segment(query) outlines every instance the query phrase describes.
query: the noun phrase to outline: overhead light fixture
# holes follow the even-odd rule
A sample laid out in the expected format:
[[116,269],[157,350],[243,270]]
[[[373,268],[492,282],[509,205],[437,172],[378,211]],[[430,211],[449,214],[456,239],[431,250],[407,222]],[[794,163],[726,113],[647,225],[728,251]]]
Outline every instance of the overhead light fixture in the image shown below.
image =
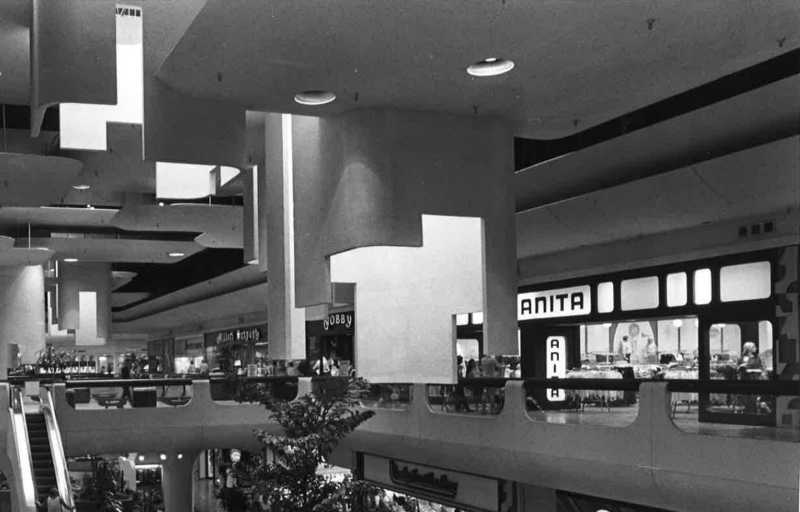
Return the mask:
[[180,460],[183,458],[183,454],[182,453],[178,453],[177,455],[177,459]]
[[167,459],[167,455],[162,453],[161,455],[160,453],[160,458],[163,462],[164,461]]
[[158,205],[160,207],[164,207],[165,205],[165,203],[163,202],[159,202]]
[[510,71],[515,67],[515,63],[511,60],[494,57],[490,57],[482,60],[468,66],[466,70],[469,75],[477,77],[488,77],[501,75]]
[[91,210],[96,209],[91,204],[87,204],[86,207],[86,208]]
[[63,262],[68,263],[74,263],[79,261],[78,258],[75,258],[71,257],[69,258],[65,258],[64,257]]
[[294,101],[300,104],[310,106],[315,106],[322,105],[333,102],[336,98],[336,94],[330,91],[310,90],[299,93],[294,96]]
[[86,184],[76,184],[78,185],[73,185],[72,188],[76,190],[81,191],[89,190],[91,187],[90,185]]
[[145,460],[145,459],[144,455],[140,455],[139,454],[138,459],[140,462]]
[[185,253],[177,251],[173,251],[175,252],[169,252],[168,255],[170,257],[177,258],[185,256]]

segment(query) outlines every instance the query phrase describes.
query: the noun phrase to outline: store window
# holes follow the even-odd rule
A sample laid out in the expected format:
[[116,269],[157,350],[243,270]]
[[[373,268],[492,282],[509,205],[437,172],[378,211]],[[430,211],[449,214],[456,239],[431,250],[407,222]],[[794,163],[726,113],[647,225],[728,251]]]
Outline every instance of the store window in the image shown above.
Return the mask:
[[727,266],[720,268],[720,299],[724,302],[763,299],[771,296],[771,272],[770,263],[766,261],[752,263]]
[[682,306],[686,305],[688,301],[687,282],[687,275],[684,271],[680,273],[676,273],[668,274],[666,279],[667,291],[667,307],[673,307]]
[[703,305],[711,303],[711,270],[707,268],[694,270],[694,303],[698,305]]
[[471,316],[471,323],[474,325],[482,325],[483,323],[484,317],[482,312],[473,312]]
[[659,304],[659,286],[658,277],[652,276],[642,278],[623,280],[621,283],[621,309],[625,311],[656,308]]
[[456,317],[456,324],[457,326],[461,326],[468,325],[469,323],[469,314],[457,314]]
[[[581,371],[587,375],[600,378],[607,377],[613,378],[625,373],[630,377],[650,378],[662,373],[668,378],[696,379],[698,375],[697,370],[698,348],[698,322],[696,317],[682,317],[673,319],[626,321],[610,323],[585,324],[580,326],[581,362]],[[586,374],[586,370],[598,373]]]
[[597,289],[597,297],[598,303],[597,307],[598,313],[606,313],[613,312],[614,308],[614,288],[612,282],[603,282],[598,284]]

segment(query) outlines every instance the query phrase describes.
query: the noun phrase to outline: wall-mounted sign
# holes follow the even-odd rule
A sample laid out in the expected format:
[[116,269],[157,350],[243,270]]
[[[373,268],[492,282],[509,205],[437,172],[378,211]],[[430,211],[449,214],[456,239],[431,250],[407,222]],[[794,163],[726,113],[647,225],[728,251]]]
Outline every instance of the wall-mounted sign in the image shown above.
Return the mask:
[[222,345],[232,343],[251,344],[266,341],[267,337],[267,325],[262,326],[256,326],[233,329],[209,333],[205,334],[205,346]]
[[392,490],[447,505],[468,510],[477,510],[497,512],[507,512],[513,510],[514,504],[513,483],[501,480],[451,470],[368,454],[359,454],[359,473],[363,479]]
[[323,330],[327,331],[337,329],[337,328],[352,329],[354,321],[354,312],[344,312],[340,313],[335,313],[329,314],[327,318],[323,320]]
[[526,320],[586,315],[591,312],[591,302],[590,285],[550,290],[522,293],[518,294],[518,321]]
[[[546,379],[559,378],[565,378],[566,374],[566,338],[562,336],[551,336],[546,339]],[[549,402],[559,402],[566,400],[565,391],[562,389],[546,389],[546,397]]]

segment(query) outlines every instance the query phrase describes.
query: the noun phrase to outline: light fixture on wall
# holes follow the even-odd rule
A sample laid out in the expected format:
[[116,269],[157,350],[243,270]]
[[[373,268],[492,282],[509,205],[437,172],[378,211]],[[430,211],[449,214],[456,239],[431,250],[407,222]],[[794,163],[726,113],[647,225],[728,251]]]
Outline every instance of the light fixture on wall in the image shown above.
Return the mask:
[[172,258],[178,258],[186,256],[184,252],[177,251],[173,251],[168,253],[168,256]]
[[333,102],[336,98],[336,94],[330,91],[314,90],[308,90],[295,94],[294,101],[299,104],[309,106],[317,106],[327,104]]
[[66,263],[74,263],[79,261],[78,258],[70,257],[68,258],[64,258],[62,261]]
[[90,185],[86,184],[77,184],[72,186],[72,188],[76,190],[81,191],[89,190],[91,187]]
[[512,60],[494,57],[490,57],[474,63],[468,66],[466,70],[469,75],[476,77],[488,77],[502,75],[512,70],[515,66],[515,64]]

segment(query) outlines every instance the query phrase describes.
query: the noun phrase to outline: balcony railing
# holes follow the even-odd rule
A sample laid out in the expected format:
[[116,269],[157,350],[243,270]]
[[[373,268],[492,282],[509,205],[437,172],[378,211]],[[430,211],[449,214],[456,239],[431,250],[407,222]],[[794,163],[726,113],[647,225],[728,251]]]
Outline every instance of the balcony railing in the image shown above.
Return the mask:
[[470,379],[461,379],[455,384],[428,384],[426,394],[428,403],[432,411],[448,413],[461,414],[499,415],[503,409],[505,401],[505,393],[506,379],[500,378],[472,378]]

